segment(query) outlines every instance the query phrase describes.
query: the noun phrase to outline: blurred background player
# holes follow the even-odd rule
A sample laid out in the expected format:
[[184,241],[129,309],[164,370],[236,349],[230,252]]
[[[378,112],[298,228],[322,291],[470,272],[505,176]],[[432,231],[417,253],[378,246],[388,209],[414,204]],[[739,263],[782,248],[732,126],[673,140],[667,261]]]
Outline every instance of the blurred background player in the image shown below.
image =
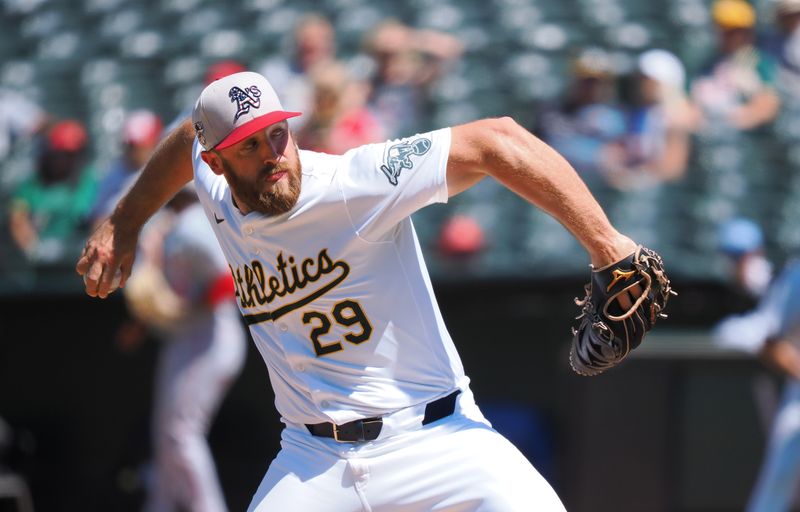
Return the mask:
[[234,300],[234,288],[229,269],[193,188],[190,184],[179,192],[156,221],[145,229],[151,232],[144,237],[152,247],[142,253],[132,277],[124,289],[127,304],[133,315],[154,329],[164,341],[158,361],[152,421],[154,454],[154,473],[148,484],[148,495],[145,510],[149,512],[180,510],[215,512],[227,510],[211,452],[206,439],[212,421],[226,393],[241,371],[246,353],[246,338]]
[[714,330],[715,342],[723,347],[741,350],[759,357],[770,367],[777,370],[786,378],[782,395],[769,428],[770,432],[763,462],[756,485],[752,492],[747,508],[748,512],[776,512],[789,510],[800,478],[800,261],[790,261],[770,284],[771,267],[763,256],[763,235],[758,225],[748,219],[735,219],[723,225],[720,232],[720,246],[734,261],[735,278],[740,287],[759,299],[757,307],[746,313],[725,318]]
[[[117,340],[122,350],[130,350],[144,339],[148,327],[164,341],[157,368],[152,419],[153,471],[147,482],[148,493],[145,510],[149,512],[180,510],[215,512],[227,509],[211,452],[206,439],[213,419],[228,390],[241,371],[246,354],[246,339],[235,304],[232,279],[222,254],[199,204],[193,187],[188,185],[161,211],[149,221],[143,230],[135,274],[124,290],[128,309],[136,320],[125,324],[120,329]],[[125,125],[124,138],[140,141],[134,154],[147,160],[163,132],[160,120],[148,111],[137,111],[130,116]],[[204,79],[205,85],[246,68],[240,63],[233,60],[220,60],[207,67]],[[140,166],[132,170],[121,188],[109,198],[96,220],[102,220],[135,180]],[[174,127],[191,114],[188,108],[169,125]],[[157,134],[157,138],[151,147],[151,138]]]
[[39,264],[55,264],[68,260],[80,252],[80,241],[85,235],[86,218],[94,202],[97,188],[97,179],[93,168],[85,163],[88,143],[88,136],[83,124],[75,120],[66,120],[57,123],[48,131],[42,148],[38,156],[36,172],[18,185],[12,196],[10,211],[9,228],[13,241],[31,262]]

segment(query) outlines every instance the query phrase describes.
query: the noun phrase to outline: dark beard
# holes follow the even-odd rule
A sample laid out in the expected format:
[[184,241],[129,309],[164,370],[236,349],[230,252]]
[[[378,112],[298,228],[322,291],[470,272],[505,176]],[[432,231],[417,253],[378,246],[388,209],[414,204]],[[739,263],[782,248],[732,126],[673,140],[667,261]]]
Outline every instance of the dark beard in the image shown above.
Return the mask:
[[[235,197],[239,201],[251,211],[255,211],[268,216],[276,216],[287,212],[293,208],[297,202],[301,188],[300,175],[300,169],[292,169],[282,165],[274,166],[265,166],[259,174],[259,179],[263,175],[278,171],[287,171],[285,176],[288,186],[288,192],[279,194],[274,191],[268,192],[259,192],[252,184],[238,178],[233,172],[228,162],[223,157],[222,161],[225,177]],[[294,160],[299,163],[299,157]]]

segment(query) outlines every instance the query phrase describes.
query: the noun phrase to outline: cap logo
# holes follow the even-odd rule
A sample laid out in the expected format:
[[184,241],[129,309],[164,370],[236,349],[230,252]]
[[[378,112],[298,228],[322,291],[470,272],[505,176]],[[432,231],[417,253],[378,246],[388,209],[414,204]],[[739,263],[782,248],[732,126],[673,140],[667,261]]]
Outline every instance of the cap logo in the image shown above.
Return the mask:
[[260,97],[262,93],[257,86],[253,85],[242,89],[236,86],[232,87],[228,93],[231,102],[236,102],[237,107],[237,111],[234,118],[234,123],[242,115],[248,113],[251,107],[256,109],[260,108]]
[[194,129],[197,137],[201,145],[205,147],[206,145],[206,139],[204,133],[204,127],[201,121],[194,122]]

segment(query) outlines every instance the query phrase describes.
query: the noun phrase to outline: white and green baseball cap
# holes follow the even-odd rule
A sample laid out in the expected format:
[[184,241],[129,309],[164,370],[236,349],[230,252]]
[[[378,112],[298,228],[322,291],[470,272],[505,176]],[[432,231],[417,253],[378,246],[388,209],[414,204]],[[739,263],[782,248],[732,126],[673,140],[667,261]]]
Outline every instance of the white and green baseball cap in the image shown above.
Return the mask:
[[192,120],[196,135],[205,150],[226,148],[244,139],[257,131],[278,122],[301,115],[301,112],[290,112],[284,110],[273,88],[266,78],[257,73],[246,71],[227,76],[211,83],[203,90],[193,109]]

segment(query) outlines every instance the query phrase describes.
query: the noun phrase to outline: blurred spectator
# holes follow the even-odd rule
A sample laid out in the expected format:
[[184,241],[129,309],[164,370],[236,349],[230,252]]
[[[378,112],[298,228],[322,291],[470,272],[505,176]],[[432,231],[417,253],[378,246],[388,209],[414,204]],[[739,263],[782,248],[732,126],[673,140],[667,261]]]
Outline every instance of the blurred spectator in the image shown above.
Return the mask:
[[151,155],[160,139],[163,127],[160,119],[153,112],[146,110],[138,110],[131,113],[124,122],[122,132],[123,154],[109,169],[100,183],[98,193],[90,215],[90,220],[94,225],[111,213],[120,194],[124,191],[131,180],[138,172]]
[[620,154],[626,127],[625,117],[621,109],[613,103],[615,91],[615,75],[608,55],[601,49],[586,49],[579,54],[573,64],[571,86],[566,96],[559,105],[544,106],[538,116],[534,131],[568,160],[591,186],[599,178],[603,179],[603,162]]
[[800,99],[800,0],[776,0],[776,22],[782,34],[782,39],[779,51],[779,80],[782,85],[781,89],[784,93],[791,94],[796,98]]
[[[327,18],[319,14],[308,14],[300,20],[294,29],[290,57],[287,59],[281,56],[270,59],[260,67],[259,72],[268,78],[279,93],[282,105],[288,110],[306,113],[311,112],[313,105],[313,86],[310,73],[315,66],[334,62],[336,50],[334,29]],[[293,129],[297,129],[305,122],[306,116],[300,116],[289,121]]]
[[[714,342],[721,346],[747,352],[756,355],[787,378],[781,400],[773,419],[766,452],[756,485],[745,509],[749,512],[789,511],[800,475],[800,367],[800,261],[791,261],[764,292],[756,308],[747,313],[726,318],[714,330]],[[739,259],[749,256],[762,257],[763,251],[762,244],[763,236],[758,226],[749,221],[738,219],[723,227],[720,240],[723,250]],[[753,288],[747,273],[739,270],[748,266],[742,263],[737,269],[737,280],[744,286]],[[759,277],[759,286],[764,281]]]
[[377,120],[366,107],[367,85],[354,79],[343,65],[336,63],[329,63],[316,66],[311,74],[313,86],[313,108],[305,123],[296,134],[297,143],[305,149],[336,154],[341,154],[349,149],[369,143],[385,140],[384,131]]
[[48,116],[40,107],[17,92],[0,87],[0,162],[8,156],[15,141],[21,138],[29,137],[43,130],[47,126]]
[[768,287],[773,275],[772,265],[766,257],[764,249],[764,237],[761,229],[754,221],[744,218],[736,218],[726,222],[720,227],[718,235],[718,245],[720,249],[729,259],[732,265],[731,273],[738,288],[753,298],[760,298]]
[[637,62],[635,104],[628,113],[627,132],[619,152],[609,154],[604,163],[604,170],[610,183],[622,190],[641,187],[649,184],[675,180],[683,176],[686,169],[689,152],[689,131],[692,125],[692,110],[684,93],[685,83],[685,69],[680,60],[670,52],[660,49],[652,49],[640,55]]
[[46,142],[39,156],[36,174],[23,181],[13,195],[11,203],[10,229],[13,240],[31,261],[39,263],[52,263],[58,261],[71,261],[79,253],[84,235],[84,224],[96,194],[97,182],[94,170],[85,165],[87,134],[82,124],[72,119],[55,124],[47,134]]
[[380,24],[369,33],[365,40],[365,51],[372,60],[374,68],[370,80],[371,89],[368,104],[386,129],[389,139],[424,130],[423,118],[429,111],[428,89],[444,74],[448,66],[463,54],[463,45],[454,37],[447,34],[430,30],[416,30],[395,20],[390,20]]
[[710,63],[692,83],[691,96],[698,108],[705,124],[715,128],[728,126],[738,130],[749,130],[770,122],[776,117],[781,103],[775,90],[776,64],[772,59],[754,45],[756,14],[752,6],[743,0],[717,0],[712,9],[712,15],[717,27],[718,41],[717,55],[713,57]]

